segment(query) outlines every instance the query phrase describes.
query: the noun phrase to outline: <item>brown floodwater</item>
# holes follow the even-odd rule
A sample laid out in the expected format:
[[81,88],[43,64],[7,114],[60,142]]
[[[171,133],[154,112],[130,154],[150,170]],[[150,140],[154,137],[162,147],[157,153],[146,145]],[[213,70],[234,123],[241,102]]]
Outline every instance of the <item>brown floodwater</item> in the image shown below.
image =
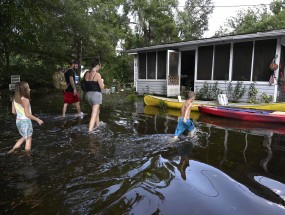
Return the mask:
[[193,111],[191,116],[197,129],[197,137],[192,139],[182,136],[180,142],[171,142],[176,125],[178,110],[164,110],[153,107],[145,107],[142,100],[135,102],[126,99],[126,94],[104,95],[103,104],[101,108],[101,127],[90,134],[87,131],[90,114],[90,107],[82,101],[82,109],[86,114],[82,119],[76,116],[74,107],[69,107],[65,118],[61,118],[62,94],[57,92],[32,92],[32,112],[44,121],[44,125],[40,126],[33,122],[34,128],[32,151],[30,155],[26,155],[22,149],[13,154],[6,154],[19,137],[15,122],[15,117],[4,113],[10,111],[9,94],[3,92],[0,106],[2,113],[0,139],[0,190],[0,214],[133,214],[137,215],[156,214],[194,214],[198,215],[243,214],[285,214],[285,125],[242,122],[201,115]]

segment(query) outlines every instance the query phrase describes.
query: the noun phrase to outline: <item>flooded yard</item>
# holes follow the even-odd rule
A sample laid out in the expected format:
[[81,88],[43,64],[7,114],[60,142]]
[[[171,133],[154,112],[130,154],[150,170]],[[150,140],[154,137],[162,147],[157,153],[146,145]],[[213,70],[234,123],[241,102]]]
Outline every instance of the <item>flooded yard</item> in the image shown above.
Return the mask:
[[[13,154],[6,154],[20,136],[15,125],[15,117],[9,117],[1,120],[0,147],[0,167],[1,177],[0,214],[133,214],[137,215],[156,214],[194,214],[198,215],[243,214],[285,214],[285,125],[248,123],[206,116],[193,112],[191,116],[198,131],[197,138],[189,139],[184,136],[177,142],[172,142],[179,110],[163,110],[152,107],[144,107],[143,100],[132,102],[123,94],[104,95],[101,111],[101,126],[91,134],[87,133],[90,114],[90,108],[84,101],[81,105],[83,112],[88,114],[81,118],[76,116],[74,107],[69,106],[65,118],[61,118],[62,96],[59,92],[47,93],[31,92],[31,101],[33,113],[44,121],[42,127],[33,122],[34,128],[32,151],[28,157],[21,149]],[[9,97],[2,94],[1,107],[3,111],[10,109]]]

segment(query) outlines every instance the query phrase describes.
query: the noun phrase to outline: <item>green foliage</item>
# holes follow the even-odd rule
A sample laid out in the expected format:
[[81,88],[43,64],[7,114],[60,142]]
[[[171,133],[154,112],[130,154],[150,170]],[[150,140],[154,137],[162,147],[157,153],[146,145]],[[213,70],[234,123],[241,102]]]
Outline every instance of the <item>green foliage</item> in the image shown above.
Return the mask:
[[136,102],[138,100],[138,96],[134,93],[132,93],[127,96],[127,101],[131,102],[132,103]]
[[[155,0],[151,1],[135,0],[115,0],[111,1],[89,0],[71,0],[67,1],[53,0],[32,1],[32,0],[21,1],[1,0],[0,5],[0,83],[1,87],[7,87],[10,80],[10,75],[17,74],[21,76],[21,80],[27,80],[31,85],[45,87],[52,87],[52,74],[60,67],[66,67],[71,59],[77,59],[85,68],[89,66],[90,59],[95,56],[100,57],[103,64],[102,72],[107,84],[111,83],[113,79],[126,83],[132,80],[133,63],[128,56],[117,55],[116,48],[118,43],[123,44],[124,48],[136,48],[142,46],[179,41],[182,35],[177,26],[185,21],[183,29],[191,26],[191,30],[186,34],[189,39],[192,33],[196,37],[203,32],[208,24],[207,17],[211,11],[206,9],[207,13],[203,13],[203,6],[210,4],[210,0],[197,0],[192,4],[188,5],[187,10],[194,11],[195,7],[199,6],[197,11],[191,15],[191,22],[184,19],[179,19],[177,12],[178,0]],[[131,15],[135,20],[129,20]],[[130,21],[135,22],[130,25]]]
[[258,90],[255,86],[256,83],[254,82],[250,84],[248,91],[248,102],[251,103],[257,103],[257,99],[256,97],[258,93]]
[[273,13],[275,15],[279,14],[284,8],[283,3],[284,5],[284,0],[275,0],[273,1],[272,1],[270,5],[270,9]]
[[273,100],[273,96],[270,95],[269,97],[266,93],[262,93],[261,97],[261,101],[265,103],[271,103]]
[[124,66],[121,70],[125,71],[128,77],[130,71],[116,54],[115,49],[119,38],[123,38],[124,30],[122,27],[123,20],[117,11],[121,1],[117,0],[107,3],[103,3],[98,0],[91,1],[87,0],[77,1],[76,0],[64,1],[53,0],[49,1],[13,1],[3,0],[0,4],[0,18],[2,25],[0,25],[0,44],[2,44],[0,55],[0,64],[1,82],[6,84],[1,87],[7,87],[10,80],[10,75],[17,74],[21,76],[21,80],[26,80],[32,85],[44,87],[52,87],[52,75],[57,69],[57,67],[66,67],[71,59],[82,59],[81,63],[84,65],[89,65],[90,58],[96,56],[100,56],[107,68]]
[[136,0],[128,0],[124,2],[124,14],[131,14],[134,18],[133,26],[134,30],[129,30],[127,34],[125,47],[128,49],[157,44],[162,43],[177,41],[179,39],[175,21],[174,18],[175,14],[174,13],[177,8],[178,1],[174,0],[154,0],[150,1]]
[[229,101],[236,102],[244,95],[246,90],[246,86],[243,86],[243,82],[238,81],[235,87],[233,89],[231,81],[228,85],[227,89]]
[[204,32],[208,30],[208,23],[209,15],[213,12],[213,8],[214,8],[211,0],[187,0],[185,3],[185,7],[183,11],[178,12],[178,26],[179,34],[182,40],[184,40],[197,39],[202,37]]
[[113,57],[113,62],[104,64],[103,60],[102,66],[100,70],[101,75],[104,80],[106,87],[111,87],[113,84],[114,79],[118,82],[122,84],[127,84],[125,83],[133,82],[133,58],[127,55],[119,55],[115,57]]
[[158,106],[162,109],[168,108],[167,107],[167,105],[165,101],[163,100],[159,100],[159,102]]
[[196,90],[196,98],[200,100],[216,100],[218,95],[223,93],[223,92],[218,86],[218,82],[216,82],[212,85],[208,83],[205,81],[202,87],[198,90]]
[[280,29],[285,28],[285,9],[282,5],[283,0],[275,0],[270,5],[270,10],[269,12],[265,4],[263,7],[249,8],[245,10],[240,10],[236,17],[232,17],[228,18],[226,23],[224,27],[221,26],[219,30],[215,34],[215,36],[229,35],[250,33],[268,31],[276,29]]
[[136,94],[127,92],[123,91],[125,92],[120,92],[108,94],[103,94],[102,97],[103,95],[104,106],[108,106],[115,107],[119,105],[123,105],[126,103],[130,103],[139,101],[143,102],[143,97],[141,96],[137,96]]

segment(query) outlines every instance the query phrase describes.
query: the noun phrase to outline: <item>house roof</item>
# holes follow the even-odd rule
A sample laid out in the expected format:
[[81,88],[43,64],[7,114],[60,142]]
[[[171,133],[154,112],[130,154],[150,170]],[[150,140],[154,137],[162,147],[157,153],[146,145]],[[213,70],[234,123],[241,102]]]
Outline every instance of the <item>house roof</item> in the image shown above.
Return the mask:
[[246,41],[254,39],[265,39],[276,38],[280,37],[285,36],[285,29],[279,29],[281,30],[277,30],[265,32],[259,32],[250,34],[236,35],[229,36],[215,37],[201,39],[174,43],[157,45],[139,48],[131,49],[123,51],[123,52],[131,54],[134,54],[139,52],[143,52],[157,50],[174,49],[178,49],[182,47],[191,46],[219,44],[221,44],[233,42]]

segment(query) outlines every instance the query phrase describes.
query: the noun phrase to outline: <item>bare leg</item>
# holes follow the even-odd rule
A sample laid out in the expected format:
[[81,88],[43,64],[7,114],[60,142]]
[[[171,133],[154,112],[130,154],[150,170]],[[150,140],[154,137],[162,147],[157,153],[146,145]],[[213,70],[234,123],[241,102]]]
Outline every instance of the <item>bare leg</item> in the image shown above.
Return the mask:
[[96,119],[96,126],[97,128],[100,124],[99,116],[100,114],[100,104],[98,110],[98,111]]
[[62,116],[65,117],[66,110],[68,105],[67,103],[64,103],[62,112]]
[[21,144],[25,141],[25,139],[23,136],[22,138],[18,140],[14,146],[8,153],[8,154],[13,153],[16,149],[20,148]]
[[[89,132],[93,132],[92,131],[94,128],[95,124],[97,120],[97,117],[99,120],[99,105],[97,104],[92,106],[92,110],[91,117],[89,125]],[[95,125],[97,126],[100,124]]]
[[32,138],[33,137],[28,137],[26,140],[25,151],[28,152],[31,150]]
[[78,114],[80,114],[81,113],[80,102],[76,102],[75,104]]

